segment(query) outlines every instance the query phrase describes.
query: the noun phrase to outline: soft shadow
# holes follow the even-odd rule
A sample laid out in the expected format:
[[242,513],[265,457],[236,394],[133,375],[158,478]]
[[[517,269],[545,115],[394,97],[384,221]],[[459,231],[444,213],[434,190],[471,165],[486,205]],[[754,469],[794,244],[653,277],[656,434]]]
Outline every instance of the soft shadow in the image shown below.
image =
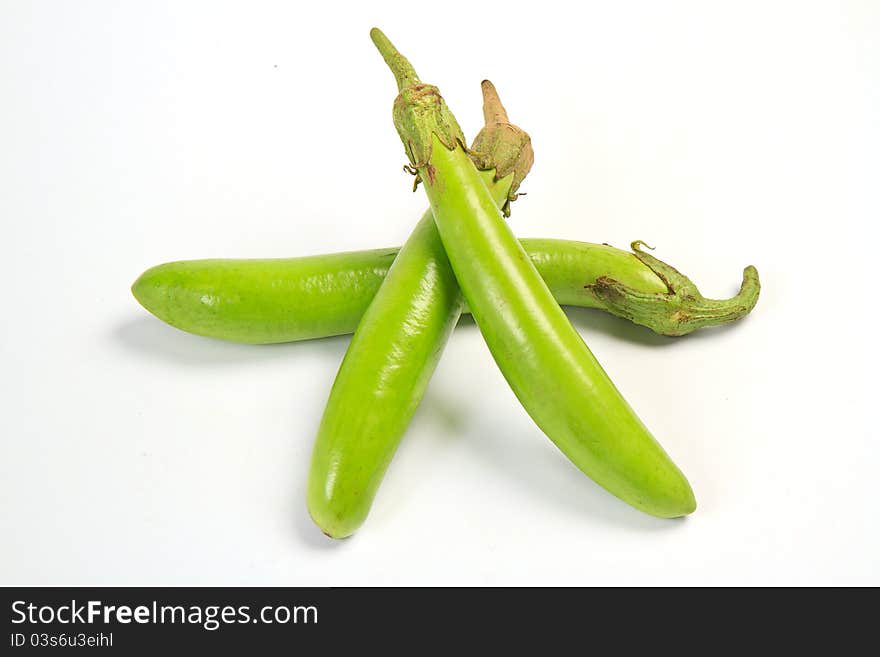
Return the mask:
[[547,440],[537,428],[530,435],[514,437],[504,431],[503,425],[497,424],[491,427],[487,426],[480,436],[477,430],[466,443],[477,458],[491,468],[501,470],[520,486],[526,487],[536,495],[546,498],[548,506],[568,509],[572,516],[586,523],[598,521],[607,524],[626,527],[641,531],[668,531],[682,526],[683,518],[673,520],[657,518],[636,510],[607,492],[582,473],[559,452],[533,441]]
[[716,339],[738,330],[746,323],[750,321],[751,316],[746,316],[733,322],[716,326],[705,327],[698,329],[692,333],[680,337],[668,338],[674,342],[683,341],[700,341],[708,339]]
[[140,317],[128,320],[113,329],[113,339],[128,351],[142,357],[153,359],[159,358],[173,363],[199,367],[233,365],[245,362],[261,362],[303,349],[321,352],[340,360],[351,336],[339,336],[299,342],[264,345],[243,344],[194,335],[174,328],[152,317]]
[[[574,326],[581,332],[586,334],[598,332],[632,343],[653,346],[667,346],[674,343],[679,339],[659,335],[647,328],[633,323],[598,309],[564,305],[563,309]],[[461,316],[458,325],[458,329],[469,330],[477,327],[475,321],[471,315],[467,314]]]
[[564,310],[574,326],[581,332],[587,336],[591,333],[601,333],[627,342],[654,347],[669,346],[675,343],[679,339],[660,335],[646,327],[638,325],[598,309],[577,307],[565,307]]
[[[736,329],[738,325],[748,321],[748,317],[723,325],[702,328],[684,336],[672,337],[660,335],[648,328],[634,323],[599,309],[574,306],[564,306],[563,309],[574,326],[587,337],[590,333],[602,333],[623,341],[653,347],[667,347],[687,341],[700,340],[719,336]],[[466,314],[459,319],[458,327],[468,331],[477,327],[472,315]]]
[[456,437],[466,430],[469,420],[467,413],[463,412],[460,402],[449,395],[444,394],[442,390],[429,387],[422,399],[415,413],[411,424],[417,422],[424,422],[441,427],[450,438]]
[[293,514],[294,520],[294,530],[299,538],[301,543],[310,549],[323,552],[329,552],[340,551],[350,544],[352,538],[340,539],[334,539],[324,535],[311,519],[304,503],[305,494],[300,492],[297,496],[299,502],[297,511]]
[[570,307],[566,306],[564,310],[576,328],[588,337],[590,333],[598,332],[628,342],[653,347],[668,347],[690,341],[716,338],[736,329],[739,324],[749,319],[747,317],[731,323],[715,326],[701,328],[683,336],[671,337],[658,334],[648,328],[594,308]]

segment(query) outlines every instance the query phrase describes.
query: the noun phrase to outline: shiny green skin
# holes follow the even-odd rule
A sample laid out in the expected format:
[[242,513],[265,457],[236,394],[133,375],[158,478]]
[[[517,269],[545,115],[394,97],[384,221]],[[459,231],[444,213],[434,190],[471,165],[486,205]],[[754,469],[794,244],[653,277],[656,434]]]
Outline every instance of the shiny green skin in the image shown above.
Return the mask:
[[[357,328],[333,384],[313,449],[307,485],[307,506],[312,519],[325,534],[333,538],[344,538],[354,533],[365,520],[385,472],[421,399],[463,308],[463,300],[429,210],[425,214],[398,254]],[[487,195],[497,207],[504,203],[509,186],[495,187],[497,199]]]
[[[294,341],[353,333],[397,256],[399,248],[380,249],[283,259],[214,259],[181,261],[162,264],[145,271],[132,286],[133,295],[147,310],[174,327],[195,334],[238,342],[264,344]],[[565,240],[537,238],[520,240],[559,304],[572,306],[606,308],[591,286],[600,277],[610,277],[639,292],[663,294],[668,290],[658,276],[631,253],[603,245]]]
[[690,484],[621,395],[569,321],[488,194],[467,154],[459,147],[449,150],[435,136],[428,168],[419,168],[440,236],[458,282],[496,363],[527,412],[544,432],[577,467],[611,493],[640,510],[658,517],[678,517],[695,511],[696,503]]
[[262,344],[285,342],[352,333],[372,300],[398,253],[397,249],[387,248],[292,258],[262,259],[213,259],[170,262],[146,270],[132,285],[132,293],[147,310],[174,327],[199,335],[239,342]]

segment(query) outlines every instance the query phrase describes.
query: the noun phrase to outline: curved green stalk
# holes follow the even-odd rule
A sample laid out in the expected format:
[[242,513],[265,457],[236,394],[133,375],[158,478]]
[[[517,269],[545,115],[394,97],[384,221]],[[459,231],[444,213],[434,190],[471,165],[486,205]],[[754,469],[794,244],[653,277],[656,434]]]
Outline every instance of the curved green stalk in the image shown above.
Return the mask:
[[[202,336],[254,344],[289,342],[353,333],[401,249],[391,248],[289,258],[259,259],[213,259],[170,262],[146,270],[132,285],[132,292],[144,308],[173,327]],[[757,302],[760,286],[755,267],[746,267],[740,292],[726,301],[705,299],[689,279],[670,266],[636,248],[634,253],[599,244],[558,239],[522,238],[520,242],[559,304],[601,309],[665,335],[683,335],[697,329],[740,319],[749,313]],[[490,170],[480,174],[495,198],[505,195]]]
[[644,242],[635,241],[630,244],[635,256],[662,280],[668,289],[662,293],[638,291],[610,276],[601,276],[590,287],[609,311],[617,315],[650,327],[656,332],[668,336],[681,336],[702,327],[717,325],[734,321],[748,314],[757,302],[760,291],[760,284],[757,271],[752,265],[745,268],[741,288],[735,297],[725,300],[718,300],[705,298],[690,280],[671,266],[643,251]]
[[[697,506],[690,484],[626,402],[568,320],[501,215],[460,143],[451,148],[435,128],[455,122],[439,95],[417,96],[412,87],[402,90],[395,103],[395,124],[408,153],[428,154],[424,161],[410,159],[423,179],[438,231],[456,278],[498,366],[525,409],[551,440],[585,473],[616,496],[644,512],[665,518],[690,514]],[[392,45],[376,29],[370,34],[389,65],[399,60]],[[427,142],[422,143],[426,125],[432,130]]]

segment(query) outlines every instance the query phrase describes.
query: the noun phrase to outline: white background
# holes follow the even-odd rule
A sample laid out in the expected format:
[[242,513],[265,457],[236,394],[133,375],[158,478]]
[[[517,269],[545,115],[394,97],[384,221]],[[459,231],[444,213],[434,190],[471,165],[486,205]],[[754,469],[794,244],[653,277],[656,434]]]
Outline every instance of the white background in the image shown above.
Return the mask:
[[[880,6],[877,2],[597,3],[398,3],[225,3],[5,2],[0,5],[0,338],[0,584],[239,584],[272,585],[441,584],[880,584],[877,484],[880,460],[876,422],[875,249],[880,206]],[[469,136],[480,127],[479,80],[492,78],[515,121],[532,134],[537,160],[511,221],[519,234],[626,244],[642,238],[713,297],[733,294],[746,263],[758,266],[764,287],[755,313],[737,325],[670,340],[592,310],[569,313],[608,372],[690,479],[700,507],[686,520],[664,521],[643,515],[606,494],[569,464],[522,412],[471,322],[457,330],[361,531],[349,541],[331,542],[308,521],[303,488],[313,436],[347,337],[268,347],[223,343],[178,332],[146,313],[129,294],[130,283],[147,267],[176,258],[290,256],[400,244],[426,205],[422,191],[414,195],[390,116],[395,84],[367,36],[373,24],[381,26],[415,64],[423,79],[438,84]]]

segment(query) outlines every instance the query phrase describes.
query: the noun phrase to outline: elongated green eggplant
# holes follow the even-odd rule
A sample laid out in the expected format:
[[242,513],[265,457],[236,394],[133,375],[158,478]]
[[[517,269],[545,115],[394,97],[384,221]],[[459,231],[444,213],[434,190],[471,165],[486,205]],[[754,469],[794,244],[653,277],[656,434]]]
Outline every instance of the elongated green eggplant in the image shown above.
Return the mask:
[[[314,522],[330,537],[341,538],[352,535],[366,518],[382,478],[423,395],[463,307],[462,298],[429,209],[406,241],[355,331],[331,389],[313,449],[307,489],[307,507]],[[479,166],[493,174],[495,196],[485,188],[496,207],[506,208],[532,164],[529,135],[505,122],[501,128],[491,111],[486,112],[487,124],[475,141],[473,156]]]
[[[150,312],[176,328],[199,335],[238,342],[261,344],[295,341],[353,333],[399,252],[399,247],[290,258],[262,259],[213,259],[170,262],[148,269],[132,285],[133,296]],[[519,240],[559,304],[602,309],[662,334],[680,336],[699,328],[735,321],[747,315],[757,303],[760,287],[757,271],[752,266],[745,268],[741,289],[735,297],[723,300],[705,299],[687,277],[643,251],[636,241],[632,253],[601,244],[556,239],[526,238]],[[491,191],[499,186],[490,173],[480,172]]]
[[399,93],[394,104],[394,122],[410,162],[424,184],[440,237],[459,285],[493,357],[510,386],[532,419],[573,463],[605,489],[636,508],[659,517],[678,517],[695,511],[696,501],[689,482],[626,402],[560,308],[532,262],[511,231],[468,156],[458,124],[435,87],[421,82],[410,64],[378,29],[372,30],[371,37],[396,78]]

